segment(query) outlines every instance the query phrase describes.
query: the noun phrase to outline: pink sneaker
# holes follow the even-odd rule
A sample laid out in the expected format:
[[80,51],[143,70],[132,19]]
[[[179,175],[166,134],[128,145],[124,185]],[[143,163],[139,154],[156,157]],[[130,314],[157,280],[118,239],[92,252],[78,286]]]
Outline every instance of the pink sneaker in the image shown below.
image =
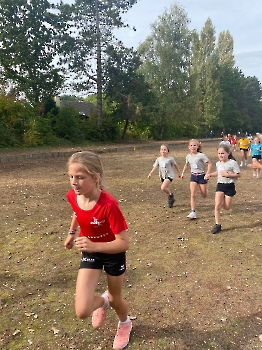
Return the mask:
[[94,311],[92,315],[92,324],[94,328],[99,328],[103,323],[106,317],[107,312],[110,306],[108,296],[108,291],[105,291],[102,295],[102,296],[105,300],[105,302],[106,306],[104,307],[99,308]]
[[117,333],[115,337],[113,345],[113,349],[122,349],[126,347],[128,345],[131,331],[132,329],[132,324],[131,320],[125,324],[121,324],[119,321],[118,326]]

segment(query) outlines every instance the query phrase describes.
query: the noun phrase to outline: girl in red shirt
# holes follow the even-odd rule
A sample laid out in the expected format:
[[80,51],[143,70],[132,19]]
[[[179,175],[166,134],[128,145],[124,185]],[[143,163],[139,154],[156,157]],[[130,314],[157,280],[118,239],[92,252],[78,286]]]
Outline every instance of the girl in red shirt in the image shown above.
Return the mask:
[[[92,315],[92,324],[95,328],[99,328],[105,320],[107,312],[110,306],[114,309],[119,318],[117,333],[114,340],[113,349],[123,349],[128,343],[132,327],[132,323],[128,315],[126,302],[122,296],[122,287],[126,265],[126,251],[129,247],[129,241],[127,233],[127,225],[117,201],[108,193],[102,189],[103,168],[99,158],[96,154],[86,151],[84,152],[77,152],[70,157],[67,164],[70,181],[72,188],[67,194],[68,201],[71,205],[73,213],[70,229],[64,244],[65,248],[70,249],[75,245],[82,255],[76,286],[75,307],[77,317],[84,319]],[[102,272],[103,268],[106,273],[108,284],[108,289],[100,296],[94,295]],[[78,225],[80,226],[80,233],[76,239],[75,235]]]

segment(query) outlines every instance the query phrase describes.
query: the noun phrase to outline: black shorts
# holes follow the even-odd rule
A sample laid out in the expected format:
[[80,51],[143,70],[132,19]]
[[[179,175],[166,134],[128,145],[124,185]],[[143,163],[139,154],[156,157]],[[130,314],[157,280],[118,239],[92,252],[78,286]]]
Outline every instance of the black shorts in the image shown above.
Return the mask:
[[207,184],[207,180],[204,179],[205,175],[206,174],[201,174],[191,173],[190,182],[196,182],[198,184]]
[[241,148],[239,149],[245,151],[243,152],[248,152],[249,149],[245,149]]
[[236,193],[235,187],[235,183],[217,183],[216,193],[217,192],[223,192],[226,196],[233,197]]
[[167,179],[171,182],[173,181],[173,179],[169,177],[164,179],[162,178],[160,178],[160,179],[162,183]]
[[261,155],[253,155],[252,158],[253,159],[261,160]]
[[97,253],[90,253],[82,252],[82,256],[80,264],[79,269],[85,268],[94,269],[98,269],[102,270],[104,268],[105,272],[110,275],[113,276],[119,276],[123,274],[125,272],[126,268],[126,253],[124,252],[119,253],[115,254]]

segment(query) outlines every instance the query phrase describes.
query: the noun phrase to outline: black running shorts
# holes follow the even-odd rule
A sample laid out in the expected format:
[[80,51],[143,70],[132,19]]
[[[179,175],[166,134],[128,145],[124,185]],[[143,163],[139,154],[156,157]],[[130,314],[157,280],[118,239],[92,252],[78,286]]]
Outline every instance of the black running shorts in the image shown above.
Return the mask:
[[126,268],[126,253],[124,252],[119,253],[115,254],[97,253],[90,253],[82,252],[82,256],[79,268],[82,269],[82,268],[97,269],[104,269],[106,273],[112,276],[119,276],[123,274],[125,272]]

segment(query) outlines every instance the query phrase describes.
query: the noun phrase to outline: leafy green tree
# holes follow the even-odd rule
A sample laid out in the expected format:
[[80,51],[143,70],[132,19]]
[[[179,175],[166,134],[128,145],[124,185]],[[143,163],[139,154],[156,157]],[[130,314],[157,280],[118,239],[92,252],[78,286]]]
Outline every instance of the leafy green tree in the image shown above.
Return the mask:
[[75,102],[79,101],[83,101],[83,98],[73,95],[64,95],[66,94],[59,96],[60,100],[71,101],[77,101]]
[[60,15],[62,24],[61,29],[63,32],[60,62],[70,74],[74,82],[74,86],[78,91],[87,92],[97,91],[98,126],[100,127],[102,123],[102,95],[103,85],[105,77],[103,75],[107,49],[108,45],[119,45],[116,40],[113,34],[114,29],[124,26],[120,14],[128,10],[138,0],[109,0],[105,1],[95,0],[75,0],[74,4],[70,5],[62,3],[58,6],[60,10]]
[[213,128],[218,122],[218,118],[222,104],[222,97],[219,88],[219,56],[215,48],[215,29],[209,17],[199,35],[194,34],[193,39],[191,76],[191,87],[195,101],[196,108],[195,109],[196,114],[195,116],[198,124],[201,128],[208,129]]
[[260,102],[262,98],[262,90],[261,85],[257,78],[248,76],[243,79],[242,81],[244,93],[243,99],[242,99],[244,111],[247,116],[250,122],[249,126],[245,121],[245,125],[249,132],[257,132],[258,125],[261,125],[261,116],[262,118],[260,107]]
[[53,96],[62,83],[62,79],[57,68],[56,69],[53,62],[56,52],[56,46],[58,34],[56,30],[57,16],[52,10],[52,7],[47,0],[0,0],[0,65],[2,68],[2,74],[5,80],[9,81],[16,89],[20,94],[24,94],[27,99],[34,103],[38,103],[50,95]]
[[167,126],[173,123],[179,123],[183,120],[185,113],[185,109],[189,86],[190,57],[191,53],[191,32],[188,28],[189,20],[185,11],[180,5],[174,4],[159,17],[157,21],[151,25],[151,35],[139,46],[138,51],[140,53],[142,61],[141,71],[145,76],[146,80],[157,95],[159,108],[157,126],[158,124],[160,138],[166,137],[168,130]]
[[112,46],[108,55],[108,59],[106,67],[106,74],[108,78],[105,88],[106,97],[115,107],[114,115],[118,116],[120,122],[124,122],[124,125],[121,139],[124,139],[129,126],[138,122],[142,117],[145,118],[148,114],[148,107],[152,101],[148,83],[145,82],[144,76],[140,73],[138,73],[138,68],[140,67],[141,63],[139,56],[131,49],[118,48],[118,50]]
[[238,130],[242,130],[246,119],[247,121],[247,115],[243,116],[244,111],[242,105],[242,100],[244,95],[244,91],[242,87],[242,73],[236,68],[232,68],[227,65],[222,65],[220,69],[220,89],[222,96],[222,107],[219,115],[218,122],[212,127],[221,132],[222,128],[228,132],[226,133],[236,134]]
[[58,112],[56,116],[54,118],[54,124],[53,128],[57,136],[57,137],[66,139],[74,143],[82,141],[84,137],[83,131],[81,127],[82,125],[82,121],[78,116],[79,112],[74,108],[71,106],[66,106],[64,107],[60,107]]
[[33,108],[29,103],[24,100],[16,100],[16,97],[12,94],[6,95],[2,92],[0,95],[0,146],[19,146],[23,144],[23,137],[27,121],[35,116],[35,112]]
[[217,46],[217,51],[219,59],[219,64],[222,65],[228,65],[232,70],[235,64],[234,53],[234,42],[233,38],[228,30],[220,32],[218,39]]

